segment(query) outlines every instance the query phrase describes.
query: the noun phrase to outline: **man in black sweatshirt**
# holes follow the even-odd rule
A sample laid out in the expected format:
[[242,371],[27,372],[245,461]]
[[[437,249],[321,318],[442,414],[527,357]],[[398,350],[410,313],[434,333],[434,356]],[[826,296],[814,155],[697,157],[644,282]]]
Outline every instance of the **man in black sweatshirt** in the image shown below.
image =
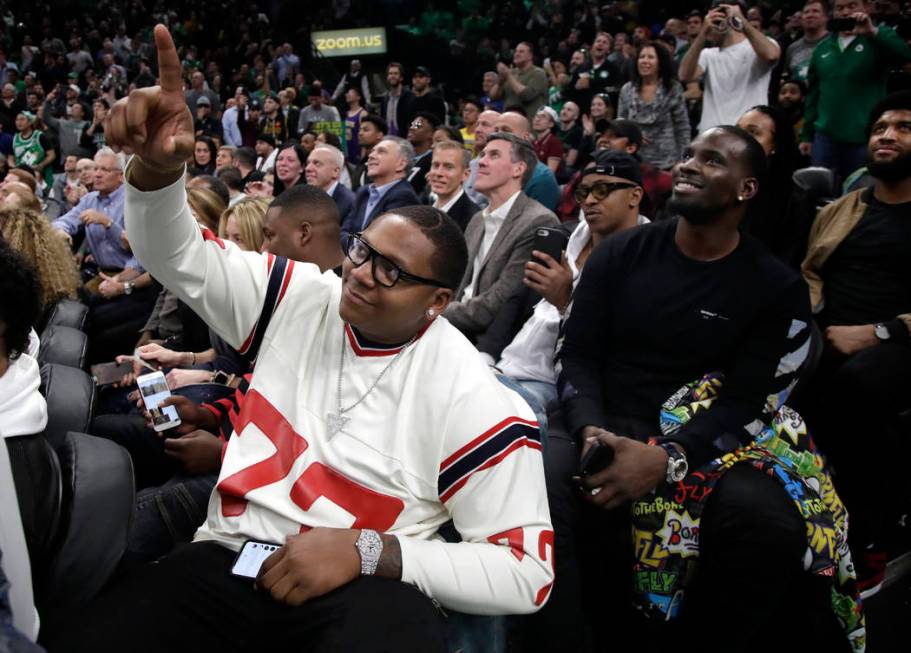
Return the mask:
[[[834,651],[848,643],[819,587],[828,587],[837,564],[827,563],[824,578],[805,572],[802,558],[808,549],[806,523],[785,487],[756,464],[721,465],[718,459],[754,441],[788,397],[806,357],[811,312],[804,281],[738,228],[749,203],[759,192],[766,164],[760,146],[749,134],[735,127],[720,127],[696,137],[676,170],[670,210],[677,218],[621,232],[606,239],[590,256],[574,296],[558,347],[558,389],[568,435],[561,444],[556,432],[547,462],[549,498],[555,532],[556,585],[541,621],[558,622],[563,649],[586,651],[586,620],[597,641],[608,637],[617,650],[659,650],[697,636],[702,650],[768,651],[781,634],[768,626],[791,614],[807,626],[797,639],[832,641]],[[670,428],[661,407],[681,388],[711,372],[724,375],[713,404],[694,407],[682,426]],[[577,479],[575,491],[566,480],[576,471],[580,458],[595,442],[610,449],[614,459],[602,470]],[[643,531],[638,518],[648,512],[665,514],[651,531]]]

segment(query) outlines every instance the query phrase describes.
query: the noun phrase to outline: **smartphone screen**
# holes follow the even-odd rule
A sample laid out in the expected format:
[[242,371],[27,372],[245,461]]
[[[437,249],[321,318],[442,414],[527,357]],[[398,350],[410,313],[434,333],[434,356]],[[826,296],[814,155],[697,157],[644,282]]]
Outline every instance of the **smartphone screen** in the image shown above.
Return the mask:
[[244,544],[235,561],[231,571],[233,575],[252,579],[256,578],[262,565],[265,561],[272,553],[280,548],[280,545],[271,543],[259,542],[248,539]]
[[161,403],[171,395],[164,374],[159,371],[137,377],[137,385],[146,408],[150,414],[154,430],[160,432],[178,426],[181,422],[174,406],[159,407]]

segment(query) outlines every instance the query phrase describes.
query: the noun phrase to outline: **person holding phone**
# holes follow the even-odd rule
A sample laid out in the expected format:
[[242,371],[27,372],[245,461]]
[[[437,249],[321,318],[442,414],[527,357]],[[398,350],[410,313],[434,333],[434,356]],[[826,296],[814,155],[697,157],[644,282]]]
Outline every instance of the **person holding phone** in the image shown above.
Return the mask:
[[[560,323],[569,310],[573,290],[577,285],[584,265],[592,251],[610,235],[650,222],[638,210],[644,193],[639,162],[629,154],[606,150],[597,153],[592,163],[584,170],[575,194],[582,208],[583,218],[571,231],[564,225],[557,229],[538,229],[531,256],[525,266],[522,288],[509,298],[486,333],[478,339],[477,346],[483,359],[501,374],[500,380],[511,387],[518,385],[541,422],[546,423],[546,412],[557,400],[556,377],[553,361]],[[544,248],[551,242],[555,243],[548,253]]]
[[[548,600],[552,584],[553,536],[547,515],[540,444],[532,412],[518,397],[501,386],[477,358],[468,342],[445,320],[438,320],[462,278],[468,254],[458,226],[431,207],[403,207],[382,215],[348,239],[342,277],[279,257],[248,252],[202,237],[187,207],[183,178],[193,143],[192,117],[184,102],[178,53],[165,25],[155,26],[161,85],[137,91],[113,107],[106,134],[110,143],[135,151],[127,175],[127,221],[134,250],[147,267],[241,352],[256,348],[258,355],[244,407],[224,454],[220,477],[196,541],[129,575],[73,618],[48,643],[49,651],[150,651],[244,647],[264,640],[279,649],[445,651],[444,622],[432,599],[447,607],[482,614],[529,613]],[[236,579],[229,570],[247,540],[280,546],[261,565],[256,581]],[[451,518],[464,541],[450,545],[433,536]]]
[[[504,132],[495,132],[488,137],[480,157],[475,189],[489,198],[489,205],[472,218],[465,230],[465,238],[468,245],[469,265],[452,302],[446,310],[445,317],[469,339],[475,341],[486,332],[502,305],[519,286],[525,264],[528,260],[537,227],[557,227],[556,216],[543,205],[526,195],[522,189],[528,185],[539,162],[527,138]],[[526,124],[526,119],[517,116]]]
[[[866,156],[866,132],[869,115],[874,106],[886,96],[886,82],[890,71],[911,61],[911,48],[890,26],[873,24],[862,0],[834,0],[834,19],[829,23],[830,35],[817,46],[810,61],[808,72],[808,93],[800,139],[800,153],[811,158],[813,166],[823,166],[835,171],[841,182],[864,164]],[[850,98],[850,106],[845,105],[845,98]]]
[[[695,138],[674,170],[674,187],[669,209],[677,217],[619,233],[603,243],[587,260],[558,348],[558,387],[566,431],[558,434],[551,423],[547,459],[549,499],[557,535],[558,578],[567,583],[556,596],[571,598],[550,606],[550,618],[560,621],[561,650],[579,650],[568,637],[584,637],[586,624],[620,650],[634,650],[639,642],[650,641],[649,650],[663,650],[712,632],[710,651],[767,651],[777,647],[781,634],[771,625],[786,617],[801,625],[790,632],[789,647],[796,651],[816,645],[826,650],[862,650],[864,628],[847,541],[844,509],[831,484],[814,515],[800,510],[791,497],[811,499],[812,487],[823,487],[807,475],[794,478],[789,467],[767,451],[748,461],[743,454],[781,413],[808,440],[801,417],[783,408],[807,358],[811,316],[807,285],[739,226],[766,178],[766,155],[754,137],[739,127],[722,125]],[[592,440],[614,449],[608,467],[581,480],[582,490],[571,479]],[[808,536],[818,531],[807,519],[822,514],[832,547],[813,548]],[[599,593],[597,606],[580,606],[583,587]],[[806,495],[788,495],[795,485],[808,489]],[[765,464],[778,464],[780,473],[762,472]],[[573,556],[576,536],[584,553]],[[604,613],[616,615],[607,626]]]
[[[746,20],[747,6],[745,0],[714,0],[699,34],[693,41],[679,65],[678,76],[683,85],[703,79],[705,85],[701,120],[698,130],[702,132],[717,125],[733,124],[749,107],[767,103],[772,70],[781,55],[780,47],[774,40],[766,36]],[[718,43],[718,47],[705,47],[708,40]]]

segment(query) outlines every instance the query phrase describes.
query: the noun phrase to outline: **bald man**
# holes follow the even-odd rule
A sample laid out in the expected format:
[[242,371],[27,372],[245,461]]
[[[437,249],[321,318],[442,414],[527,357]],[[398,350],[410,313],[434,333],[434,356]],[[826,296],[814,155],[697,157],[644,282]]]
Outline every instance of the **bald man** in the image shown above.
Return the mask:
[[[535,200],[549,209],[555,212],[560,199],[560,190],[554,174],[547,165],[538,161],[531,179],[524,187],[523,192],[529,197]],[[494,126],[495,131],[513,134],[527,141],[531,144],[533,140],[530,123],[526,117],[514,112],[507,112],[500,115]]]
[[336,202],[341,221],[346,221],[353,209],[354,203],[354,194],[339,181],[341,173],[345,166],[344,156],[338,148],[327,144],[318,144],[309,155],[305,169],[305,176],[307,183],[324,191]]
[[487,142],[487,137],[495,131],[495,126],[501,115],[497,110],[485,110],[479,116],[476,125],[474,148],[475,157],[469,163],[470,175],[464,186],[465,192],[474,203],[481,208],[485,208],[489,202],[487,197],[474,189],[475,183],[477,178],[480,156]]

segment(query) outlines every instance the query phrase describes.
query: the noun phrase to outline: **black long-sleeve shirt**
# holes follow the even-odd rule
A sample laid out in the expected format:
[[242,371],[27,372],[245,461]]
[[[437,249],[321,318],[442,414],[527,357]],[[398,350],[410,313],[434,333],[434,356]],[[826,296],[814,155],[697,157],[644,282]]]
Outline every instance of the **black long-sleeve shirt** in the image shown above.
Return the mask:
[[659,417],[662,404],[679,388],[713,370],[725,373],[724,387],[710,410],[699,412],[670,439],[684,446],[692,469],[752,439],[758,431],[758,421],[784,402],[808,353],[810,315],[809,296],[805,282],[747,235],[730,255],[711,263],[687,258],[675,245],[676,219],[639,227],[607,238],[586,262],[558,348],[558,389],[572,433],[587,425],[604,426],[629,420],[654,426],[651,435],[660,438]]

